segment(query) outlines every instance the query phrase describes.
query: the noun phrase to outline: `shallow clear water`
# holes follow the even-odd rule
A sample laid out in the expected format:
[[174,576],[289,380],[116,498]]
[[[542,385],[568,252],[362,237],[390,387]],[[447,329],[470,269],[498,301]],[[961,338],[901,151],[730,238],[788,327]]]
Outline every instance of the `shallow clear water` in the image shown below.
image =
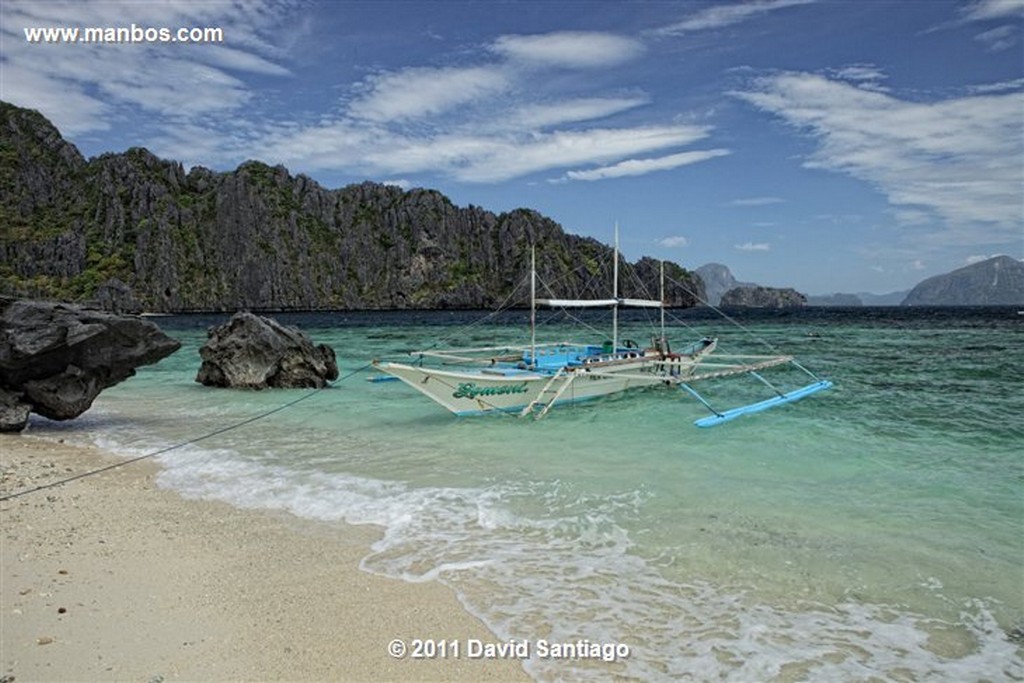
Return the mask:
[[[222,499],[244,507],[283,509],[324,522],[379,523],[386,532],[362,562],[365,570],[411,581],[441,580],[502,639],[627,643],[632,655],[617,662],[532,658],[525,668],[539,680],[606,680],[611,674],[641,680],[1023,680],[1022,647],[1006,635],[1024,623],[1024,322],[1013,310],[811,309],[742,317],[742,330],[697,311],[682,313],[670,336],[681,341],[713,333],[728,352],[764,352],[763,339],[836,384],[834,390],[709,430],[692,426],[707,410],[678,390],[660,388],[556,410],[539,422],[504,416],[456,419],[401,383],[369,383],[368,360],[428,346],[449,335],[470,346],[523,340],[522,313],[464,330],[473,314],[347,314],[279,317],[336,348],[343,374],[360,371],[323,392],[213,390],[193,383],[206,326],[220,318],[161,318],[161,327],[184,342],[182,351],[102,395],[91,411],[74,423],[33,422],[34,433],[93,443],[131,456],[202,435],[304,396],[309,397],[267,418],[162,455],[160,482],[189,496]],[[705,385],[705,395],[722,408],[765,397],[764,387],[747,377]],[[542,327],[546,339],[592,340],[553,317]],[[626,322],[623,336],[646,339],[647,326]]]

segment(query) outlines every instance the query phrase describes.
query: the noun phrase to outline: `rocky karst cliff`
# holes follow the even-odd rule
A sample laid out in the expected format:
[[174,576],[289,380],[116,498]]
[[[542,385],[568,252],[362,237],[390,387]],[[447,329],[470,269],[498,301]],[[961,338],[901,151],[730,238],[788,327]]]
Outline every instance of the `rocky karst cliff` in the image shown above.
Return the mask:
[[[165,312],[276,309],[489,308],[503,302],[528,271],[531,245],[537,245],[538,278],[558,286],[558,297],[606,296],[612,268],[609,248],[593,239],[567,234],[557,223],[527,208],[498,214],[473,206],[459,208],[435,190],[406,190],[368,182],[330,191],[309,178],[251,160],[232,172],[218,173],[198,166],[186,172],[180,163],[160,159],[140,147],[87,160],[39,113],[0,102],[0,294],[95,301],[111,308]],[[692,306],[704,292],[699,280],[675,264],[667,264],[671,280],[666,299],[674,306]],[[658,269],[642,261],[636,269],[649,293],[658,292]],[[623,296],[648,295],[624,279]]]

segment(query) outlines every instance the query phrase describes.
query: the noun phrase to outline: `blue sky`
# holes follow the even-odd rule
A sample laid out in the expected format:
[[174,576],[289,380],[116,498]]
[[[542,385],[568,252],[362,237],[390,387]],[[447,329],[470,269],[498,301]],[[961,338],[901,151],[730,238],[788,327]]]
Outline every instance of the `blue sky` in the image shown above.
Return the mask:
[[[228,171],[248,158],[280,163],[331,188],[366,179],[440,190],[461,206],[472,204],[495,211],[532,207],[574,232],[609,242],[618,221],[626,256],[667,258],[692,268],[711,261],[727,264],[739,279],[814,293],[905,290],[925,278],[999,253],[1024,258],[1024,0],[925,1],[571,2],[20,2],[8,0],[1,8],[0,99],[42,111],[87,157],[141,145],[166,158]],[[223,43],[42,44],[26,41],[25,27],[128,27],[220,27]]]

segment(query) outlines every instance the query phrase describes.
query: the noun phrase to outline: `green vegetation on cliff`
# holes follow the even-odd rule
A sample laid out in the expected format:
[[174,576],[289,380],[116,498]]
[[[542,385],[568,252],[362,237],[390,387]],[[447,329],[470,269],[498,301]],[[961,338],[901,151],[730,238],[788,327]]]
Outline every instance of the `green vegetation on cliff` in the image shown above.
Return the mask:
[[[217,311],[241,309],[308,309],[492,308],[505,300],[528,271],[530,248],[536,244],[539,277],[567,297],[606,296],[612,266],[609,248],[590,238],[569,235],[555,222],[528,208],[497,214],[472,206],[460,209],[435,190],[408,190],[367,182],[329,191],[307,177],[249,160],[232,172],[220,173],[197,167],[186,173],[180,163],[162,160],[140,147],[87,160],[39,113],[0,102],[0,294],[73,300],[97,300],[106,305],[155,311]],[[704,291],[700,280],[676,264],[667,264],[666,273],[681,284],[670,287],[666,297],[673,306],[692,306]],[[657,262],[645,258],[634,267],[647,292],[625,286],[624,296],[645,296],[658,290]]]

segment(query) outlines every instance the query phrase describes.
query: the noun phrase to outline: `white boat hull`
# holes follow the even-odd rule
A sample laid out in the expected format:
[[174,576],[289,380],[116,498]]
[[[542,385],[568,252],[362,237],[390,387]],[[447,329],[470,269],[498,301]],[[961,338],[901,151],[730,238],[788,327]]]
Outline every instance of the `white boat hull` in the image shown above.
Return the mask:
[[[387,362],[377,363],[377,369],[399,379],[456,415],[478,415],[493,412],[519,412],[536,401],[543,407],[547,402],[542,394],[559,397],[550,402],[552,406],[589,400],[641,387],[665,383],[663,378],[651,373],[649,378],[641,374],[651,370],[651,364],[644,362],[622,364],[613,369],[602,367],[599,374],[593,374],[582,368],[553,379],[551,375],[517,370],[448,371]],[[629,374],[623,377],[615,377],[615,371]],[[560,391],[565,383],[570,383]]]

